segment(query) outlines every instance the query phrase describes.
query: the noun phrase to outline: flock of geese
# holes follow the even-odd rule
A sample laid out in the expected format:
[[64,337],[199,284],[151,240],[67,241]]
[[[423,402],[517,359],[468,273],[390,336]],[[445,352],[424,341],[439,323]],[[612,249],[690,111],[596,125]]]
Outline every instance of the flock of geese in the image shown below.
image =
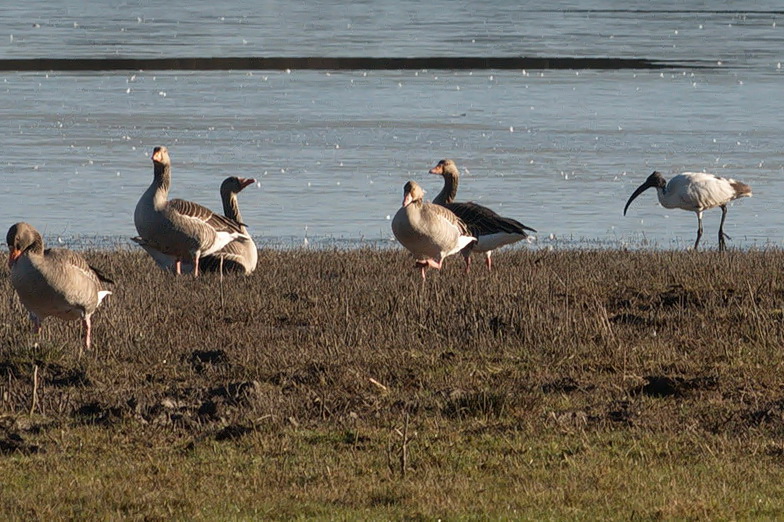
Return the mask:
[[414,181],[407,182],[404,187],[404,197],[402,206],[393,218],[392,229],[395,238],[417,258],[416,266],[420,268],[423,280],[428,267],[440,269],[443,258],[461,251],[465,261],[466,271],[470,270],[471,252],[484,253],[487,270],[492,270],[491,254],[496,248],[529,238],[527,233],[537,231],[513,219],[503,217],[487,207],[471,202],[455,202],[460,173],[453,160],[447,159],[441,161],[428,173],[442,176],[444,180],[443,190],[429,203],[424,201],[424,190]]
[[[242,220],[236,194],[257,181],[250,178],[228,177],[222,184],[220,190],[224,214],[218,214],[196,203],[179,199],[167,199],[171,183],[171,163],[167,148],[162,146],[153,150],[153,181],[138,201],[134,214],[134,222],[139,236],[131,239],[148,252],[158,266],[175,274],[192,273],[195,278],[203,271],[235,272],[248,275],[255,270],[258,260],[258,250]],[[459,252],[464,257],[466,271],[470,270],[472,252],[484,254],[487,269],[492,270],[491,254],[496,248],[529,238],[527,233],[537,231],[511,218],[503,217],[487,207],[471,202],[455,202],[460,174],[454,161],[445,158],[428,173],[443,176],[444,187],[432,202],[423,201],[424,191],[414,180],[405,183],[403,203],[392,220],[392,231],[397,240],[413,254],[424,281],[427,268],[440,269],[444,258]],[[12,225],[8,232],[10,280],[33,323],[33,331],[38,332],[44,319],[50,315],[64,320],[82,320],[84,348],[91,347],[91,317],[105,297],[111,293],[102,286],[113,281],[75,252],[60,248],[46,249],[41,235],[31,224],[20,222]],[[630,197],[624,209],[624,216],[632,201],[648,188],[656,188],[660,204],[666,208],[678,208],[695,212],[698,218],[698,233],[694,247],[696,251],[702,234],[702,212],[710,208],[721,207],[722,215],[719,231],[719,249],[724,250],[726,235],[723,231],[727,203],[740,197],[751,196],[751,188],[744,183],[706,173],[682,173],[667,182],[660,173],[654,172]]]

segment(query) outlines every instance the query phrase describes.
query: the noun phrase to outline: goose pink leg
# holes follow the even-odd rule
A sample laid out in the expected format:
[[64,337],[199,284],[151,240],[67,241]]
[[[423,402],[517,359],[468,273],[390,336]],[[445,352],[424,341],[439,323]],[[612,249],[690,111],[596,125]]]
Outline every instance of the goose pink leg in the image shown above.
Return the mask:
[[85,348],[89,350],[91,346],[91,318],[88,316],[84,317],[82,322],[84,333],[84,342]]
[[421,269],[422,278],[425,279],[425,274],[427,267],[431,267],[437,269],[441,269],[442,262],[437,262],[431,258],[426,260],[421,260],[417,261],[415,266]]

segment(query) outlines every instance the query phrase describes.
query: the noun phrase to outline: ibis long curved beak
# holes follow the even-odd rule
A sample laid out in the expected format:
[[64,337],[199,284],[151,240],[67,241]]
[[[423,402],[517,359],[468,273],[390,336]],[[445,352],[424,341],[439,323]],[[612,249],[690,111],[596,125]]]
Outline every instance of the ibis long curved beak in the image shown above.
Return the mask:
[[655,186],[647,180],[646,182],[639,186],[632,194],[628,200],[624,208],[623,214],[625,216],[628,208],[634,199],[635,199],[642,193],[649,188]]

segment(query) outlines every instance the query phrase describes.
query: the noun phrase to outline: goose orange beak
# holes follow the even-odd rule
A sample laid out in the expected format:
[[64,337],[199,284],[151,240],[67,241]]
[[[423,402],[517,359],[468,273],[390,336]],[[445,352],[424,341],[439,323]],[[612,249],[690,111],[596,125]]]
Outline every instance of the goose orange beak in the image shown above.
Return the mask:
[[18,249],[14,249],[9,252],[9,257],[8,264],[9,268],[12,268],[18,259],[22,255],[22,251]]
[[256,183],[256,179],[252,178],[238,178],[240,183],[240,187],[244,189],[245,188],[250,185]]

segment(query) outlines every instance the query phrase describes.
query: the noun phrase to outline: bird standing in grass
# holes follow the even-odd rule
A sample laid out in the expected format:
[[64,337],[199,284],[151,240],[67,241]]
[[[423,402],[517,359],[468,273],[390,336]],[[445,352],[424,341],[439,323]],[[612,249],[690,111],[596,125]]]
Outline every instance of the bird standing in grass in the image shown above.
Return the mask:
[[[256,268],[258,260],[258,252],[255,242],[250,238],[246,239],[241,237],[229,243],[216,253],[205,256],[200,259],[199,267],[201,271],[251,274]],[[244,233],[249,235],[241,216],[237,196],[243,189],[257,182],[252,178],[244,178],[231,176],[225,179],[220,186],[220,193],[225,216],[239,223]],[[145,249],[162,269],[175,272],[177,259],[173,256],[164,254],[151,247],[140,237],[130,238]],[[191,273],[195,266],[187,260],[180,263],[180,272],[185,273]]]
[[444,258],[458,252],[477,239],[471,236],[465,223],[452,212],[441,206],[423,201],[424,191],[415,181],[408,181],[404,187],[404,197],[402,206],[395,215],[392,222],[392,231],[397,240],[415,256],[417,267],[421,269],[423,281],[427,267],[440,269]]
[[12,225],[7,234],[7,242],[9,249],[10,280],[18,295],[21,302],[29,312],[36,333],[40,331],[42,321],[48,316],[54,316],[64,320],[82,320],[83,328],[84,347],[89,349],[91,345],[91,317],[105,297],[112,292],[102,289],[101,282],[113,283],[98,270],[88,264],[82,256],[75,252],[65,249],[44,249],[44,242],[39,232],[27,223],[22,222]]
[[459,178],[459,172],[454,161],[450,159],[443,159],[428,173],[440,175],[444,178],[444,186],[440,193],[434,198],[433,203],[443,206],[453,212],[466,223],[472,235],[476,237],[477,241],[464,248],[461,253],[464,257],[467,273],[471,263],[471,252],[484,253],[487,269],[492,271],[492,261],[491,256],[494,250],[508,244],[514,243],[528,238],[528,232],[536,232],[536,230],[526,226],[514,219],[503,217],[491,209],[473,202],[455,202]]
[[134,215],[134,221],[140,238],[134,240],[149,251],[156,251],[175,258],[175,272],[180,275],[182,262],[192,262],[194,278],[199,276],[199,261],[202,256],[208,256],[219,251],[231,242],[239,238],[250,240],[250,236],[244,231],[241,223],[212,211],[196,203],[180,199],[168,200],[168,194],[171,182],[171,161],[166,147],[156,147],[151,158],[154,166],[154,176],[151,184],[138,201]]
[[743,197],[752,197],[751,186],[729,178],[723,178],[710,173],[688,172],[674,176],[669,182],[658,171],[654,171],[633,193],[628,200],[624,209],[624,216],[633,200],[650,187],[656,188],[659,202],[662,206],[669,209],[677,208],[697,213],[698,229],[694,249],[697,249],[703,232],[702,219],[703,211],[717,206],[721,208],[722,214],[718,235],[719,247],[720,252],[725,249],[725,238],[730,239],[723,231],[727,210],[726,206],[730,201]]
[[[252,238],[237,238],[215,254],[202,258],[205,270],[237,272],[247,275],[253,272],[256,268],[258,260],[258,249]],[[255,183],[256,179],[231,176],[223,181],[220,188],[220,193],[225,216],[241,224],[243,233],[249,235],[240,212],[237,194],[247,187]]]

